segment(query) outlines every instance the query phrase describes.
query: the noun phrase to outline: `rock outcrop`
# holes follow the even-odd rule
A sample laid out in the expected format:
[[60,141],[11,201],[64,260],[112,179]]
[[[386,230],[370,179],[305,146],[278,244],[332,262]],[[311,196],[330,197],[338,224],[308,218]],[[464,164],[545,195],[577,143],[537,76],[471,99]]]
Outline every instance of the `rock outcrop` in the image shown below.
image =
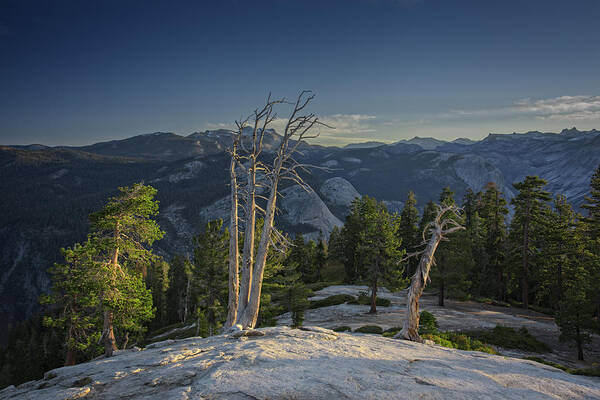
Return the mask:
[[30,382],[0,391],[0,399],[118,399],[425,399],[600,399],[600,381],[595,378],[571,375],[557,369],[530,361],[439,347],[370,335],[339,334],[322,328],[291,329],[286,327],[260,329],[264,335],[235,338],[233,334],[155,343],[142,350],[121,351],[114,357],[49,371],[43,380]]

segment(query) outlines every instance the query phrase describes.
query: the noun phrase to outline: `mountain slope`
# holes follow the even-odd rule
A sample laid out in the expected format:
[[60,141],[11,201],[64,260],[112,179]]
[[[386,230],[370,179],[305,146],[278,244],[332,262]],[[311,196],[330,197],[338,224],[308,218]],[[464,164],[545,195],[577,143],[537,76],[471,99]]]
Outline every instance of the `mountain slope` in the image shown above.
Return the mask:
[[[9,323],[25,318],[38,310],[37,297],[49,288],[49,279],[45,271],[60,258],[60,248],[84,239],[87,231],[87,216],[98,208],[121,186],[143,181],[157,187],[160,204],[159,224],[168,233],[156,246],[156,251],[167,257],[190,251],[191,237],[200,230],[206,221],[215,218],[228,219],[228,158],[223,149],[231,138],[227,131],[208,131],[184,137],[172,134],[143,135],[124,140],[76,148],[46,148],[42,146],[0,146],[0,187],[4,212],[0,214],[0,298],[7,299],[0,303],[0,344]],[[600,162],[600,131],[582,132],[571,129],[558,134],[535,132],[506,135],[491,135],[475,143],[463,144],[459,141],[437,145],[435,150],[427,150],[415,143],[399,143],[371,148],[338,148],[302,145],[301,162],[322,167],[305,177],[315,191],[310,195],[292,188],[280,188],[294,194],[280,203],[283,213],[276,215],[276,224],[285,231],[327,236],[331,229],[343,222],[352,199],[361,193],[386,201],[392,211],[399,211],[409,190],[415,191],[420,210],[429,199],[436,200],[443,186],[450,185],[460,202],[468,187],[478,192],[489,182],[495,182],[509,199],[516,194],[511,184],[535,173],[548,181],[547,189],[556,194],[564,194],[578,207],[589,189],[589,178]],[[268,151],[276,146],[280,137],[273,131],[268,131],[265,143]]]

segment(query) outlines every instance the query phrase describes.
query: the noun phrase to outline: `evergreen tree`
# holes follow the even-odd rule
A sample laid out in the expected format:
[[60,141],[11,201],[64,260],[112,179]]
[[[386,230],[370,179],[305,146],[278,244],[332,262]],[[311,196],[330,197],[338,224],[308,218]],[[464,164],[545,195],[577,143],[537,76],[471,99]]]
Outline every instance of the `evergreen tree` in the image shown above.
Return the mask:
[[100,211],[90,215],[91,231],[86,242],[65,251],[65,264],[56,266],[51,272],[54,277],[54,294],[44,300],[63,305],[63,314],[58,319],[46,318],[49,325],[64,325],[67,330],[67,348],[71,351],[89,348],[98,335],[97,320],[101,317],[103,322],[101,332],[106,356],[111,356],[116,347],[115,328],[124,333],[124,343],[127,343],[129,332],[140,333],[144,328],[142,323],[153,318],[152,295],[146,287],[142,273],[155,258],[149,246],[164,235],[153,218],[158,212],[158,202],[154,200],[156,189],[139,183],[129,187],[119,188],[120,194],[110,199]]
[[190,308],[193,274],[193,267],[190,261],[180,254],[176,254],[173,258],[170,267],[168,276],[169,284],[166,295],[167,301],[167,306],[168,324],[179,323],[185,323],[191,311]]
[[507,276],[504,266],[506,261],[505,246],[505,241],[507,237],[507,232],[505,220],[508,213],[507,203],[495,184],[492,183],[487,185],[486,189],[482,197],[479,213],[482,219],[483,228],[485,235],[484,243],[487,262],[486,266],[489,267],[489,273],[485,270],[478,281],[492,283],[490,293],[493,293],[499,301],[506,301]]
[[41,296],[41,303],[53,306],[53,309],[61,309],[59,313],[50,313],[43,318],[45,325],[52,328],[62,329],[66,332],[65,339],[65,365],[74,365],[77,361],[78,356],[95,356],[99,351],[97,344],[101,337],[101,318],[97,311],[101,307],[100,285],[93,275],[94,260],[97,256],[97,251],[89,240],[83,244],[76,243],[73,248],[61,249],[65,260],[65,263],[56,263],[49,271],[53,282],[51,294]]
[[377,291],[380,284],[385,284],[392,287],[399,287],[402,283],[402,268],[397,264],[405,252],[400,249],[401,241],[398,236],[400,217],[396,214],[390,215],[383,203],[374,201],[376,200],[365,195],[362,200],[363,204],[362,211],[360,218],[363,222],[362,228],[359,233],[359,240],[357,248],[357,258],[360,263],[360,267],[371,291],[371,300],[370,313],[377,313],[376,306]]
[[564,285],[565,275],[574,267],[570,264],[581,262],[581,237],[579,237],[577,228],[578,224],[577,216],[565,196],[560,195],[555,198],[553,212],[549,213],[541,253],[540,270],[537,279],[539,281],[540,289],[537,296],[540,301],[556,309],[558,303],[562,302],[564,295]]
[[586,217],[586,221],[589,225],[590,239],[600,246],[600,165],[599,165],[592,176],[590,183],[590,194],[584,198],[586,203],[581,207],[588,211],[588,215]]
[[314,282],[320,282],[322,279],[322,272],[324,268],[328,258],[328,248],[326,243],[323,239],[319,239],[315,251],[314,259],[315,277]]
[[[401,213],[398,235],[404,248],[409,253],[416,251],[422,241],[421,233],[419,230],[419,214],[416,207],[417,203],[414,192],[409,191],[404,207]],[[411,276],[414,272],[418,263],[418,258],[412,257],[408,260],[405,272],[405,277]]]
[[423,214],[419,223],[419,238],[422,239],[422,235],[424,230],[428,223],[432,222],[435,218],[437,213],[436,206],[434,202],[430,200],[424,208]]
[[296,328],[302,325],[304,318],[304,313],[309,303],[307,299],[309,291],[304,284],[302,280],[302,275],[297,271],[298,264],[296,261],[292,261],[288,256],[286,263],[283,267],[280,275],[277,280],[281,285],[283,289],[283,304],[285,308],[291,315],[292,327]]
[[[438,286],[438,304],[444,307],[444,299],[450,294],[454,297],[463,297],[469,285],[466,271],[472,268],[472,255],[471,255],[468,237],[466,231],[460,231],[453,234],[453,241],[440,243],[436,253],[437,268],[431,270],[431,275],[432,285]],[[454,193],[449,187],[445,187],[440,194],[439,200],[442,205],[447,206],[455,204]],[[464,221],[460,219],[459,223],[464,226]],[[451,218],[456,219],[453,215]]]
[[[590,194],[585,197],[586,202],[582,207],[588,212],[584,220],[586,233],[585,237],[588,249],[593,259],[590,271],[590,278],[594,287],[600,287],[600,164],[593,174],[590,183]],[[600,320],[600,292],[593,294],[595,306],[595,314],[597,319]]]
[[342,256],[345,272],[346,283],[355,283],[361,280],[364,275],[360,268],[361,265],[358,254],[358,244],[360,240],[360,233],[364,224],[364,215],[368,212],[368,208],[374,208],[375,201],[367,196],[361,198],[357,198],[352,201],[350,208],[350,212],[345,219],[345,223],[341,231],[341,238]]
[[589,252],[583,239],[586,228],[583,224],[579,223],[568,239],[568,256],[564,257],[561,272],[564,273],[562,298],[558,303],[558,310],[555,318],[560,330],[560,341],[575,341],[579,360],[584,360],[584,345],[591,342],[591,333],[598,330],[597,321],[594,317],[594,300],[597,295],[597,287],[594,287],[591,277],[596,262],[595,255]]
[[220,327],[226,316],[228,288],[228,256],[229,234],[227,229],[223,229],[223,221],[221,219],[208,222],[203,232],[194,237],[194,287],[197,299],[197,327],[199,331],[201,314],[205,316],[208,324],[208,336],[213,335]]
[[547,203],[551,198],[549,192],[543,190],[546,181],[536,176],[527,176],[524,180],[513,185],[520,192],[511,202],[516,210],[511,225],[512,246],[520,265],[519,272],[521,283],[521,297],[524,309],[529,307],[529,297],[530,293],[529,288],[531,275],[530,272],[532,268],[538,261],[536,256],[538,251],[539,242],[542,238],[545,224],[544,220],[548,215],[548,207]]
[[168,314],[168,301],[167,297],[169,286],[170,265],[163,258],[157,258],[150,266],[147,273],[146,280],[146,284],[151,290],[153,302],[156,308],[156,314],[154,319],[151,325],[155,328],[168,325],[169,321]]

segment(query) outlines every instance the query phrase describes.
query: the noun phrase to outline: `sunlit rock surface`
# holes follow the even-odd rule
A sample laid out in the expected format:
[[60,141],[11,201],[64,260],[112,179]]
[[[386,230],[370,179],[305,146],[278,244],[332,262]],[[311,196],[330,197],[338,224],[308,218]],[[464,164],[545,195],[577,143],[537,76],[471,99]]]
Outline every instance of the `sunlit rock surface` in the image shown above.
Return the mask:
[[0,392],[0,399],[69,399],[78,398],[103,399],[424,399],[600,399],[600,379],[570,375],[559,370],[530,361],[426,345],[372,335],[340,334],[321,328],[312,331],[278,327],[261,329],[265,335],[235,339],[231,334],[202,339],[196,338],[156,343],[141,351],[120,351],[115,357],[49,371],[46,379],[8,388]]

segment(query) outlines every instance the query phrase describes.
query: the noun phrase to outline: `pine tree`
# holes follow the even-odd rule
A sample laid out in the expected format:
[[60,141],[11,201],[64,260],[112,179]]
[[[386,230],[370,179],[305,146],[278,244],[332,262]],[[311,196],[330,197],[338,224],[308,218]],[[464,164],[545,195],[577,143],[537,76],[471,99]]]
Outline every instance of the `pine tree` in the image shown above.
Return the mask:
[[[438,305],[444,306],[446,297],[450,294],[456,297],[463,297],[467,289],[469,284],[466,278],[466,271],[472,268],[472,257],[467,232],[463,230],[455,233],[452,241],[440,243],[436,254],[437,268],[433,269],[431,273],[432,285],[438,286]],[[442,206],[449,206],[455,204],[454,193],[449,187],[445,187],[440,194],[439,201]],[[460,225],[464,225],[463,217],[451,216],[451,219],[456,220]]]
[[315,251],[314,259],[315,275],[314,282],[320,282],[322,279],[322,272],[324,268],[327,261],[328,255],[328,249],[327,244],[324,239],[319,239]]
[[197,330],[200,326],[200,317],[203,313],[206,318],[208,326],[208,336],[213,335],[220,327],[226,316],[228,288],[228,256],[229,234],[227,229],[223,229],[223,221],[220,219],[208,222],[203,232],[194,237],[194,288],[197,294]]
[[285,264],[282,269],[281,274],[277,279],[277,282],[283,287],[283,303],[285,308],[291,315],[292,327],[296,328],[302,325],[304,318],[304,313],[309,304],[307,298],[309,291],[304,284],[302,280],[302,275],[298,270],[298,262],[292,258],[288,257]]
[[507,237],[507,231],[505,219],[508,214],[507,203],[495,184],[492,183],[487,185],[486,189],[482,197],[479,213],[482,219],[483,229],[485,233],[485,252],[487,256],[487,266],[489,266],[489,274],[484,272],[484,276],[481,277],[480,282],[492,282],[492,292],[499,301],[506,301],[507,276],[504,266],[506,261],[505,246],[505,241]]
[[[416,251],[418,246],[422,243],[421,231],[419,231],[419,213],[416,207],[417,201],[414,192],[410,191],[409,192],[401,214],[400,223],[398,231],[398,235],[401,240],[404,249],[409,253]],[[408,260],[406,269],[405,270],[405,277],[411,276],[414,272],[418,264],[418,260],[415,256]]]
[[177,253],[172,259],[168,275],[169,285],[166,296],[167,300],[167,306],[168,324],[179,323],[183,323],[187,321],[190,307],[189,305],[191,298],[191,287],[193,275],[193,270],[192,265],[187,258]]
[[433,221],[435,217],[437,212],[435,203],[430,200],[425,206],[423,214],[419,223],[419,236],[422,240],[422,234],[427,224]]
[[129,332],[140,333],[144,328],[142,323],[153,318],[152,295],[146,287],[142,273],[155,258],[149,247],[164,234],[153,218],[158,212],[158,202],[154,200],[156,189],[139,183],[129,187],[119,188],[119,195],[112,197],[102,209],[90,216],[91,231],[86,242],[65,251],[65,264],[60,264],[51,270],[55,284],[52,297],[46,298],[46,302],[60,303],[65,311],[59,319],[48,318],[47,323],[63,325],[67,328],[67,348],[71,350],[82,350],[90,347],[98,335],[97,320],[102,317],[103,322],[101,332],[106,356],[111,356],[116,347],[115,329],[123,332],[126,345]]
[[518,251],[516,255],[520,261],[521,295],[524,309],[529,307],[529,297],[530,293],[529,288],[532,263],[536,263],[535,256],[537,250],[536,246],[543,236],[542,230],[545,225],[544,220],[548,214],[548,207],[547,203],[551,197],[549,192],[543,190],[546,181],[536,176],[527,176],[523,181],[514,184],[515,189],[519,190],[519,194],[511,201],[515,209],[515,213],[511,225],[512,244],[514,249]]
[[149,287],[152,293],[153,303],[156,308],[156,314],[152,324],[156,328],[168,325],[168,301],[167,297],[169,286],[170,265],[163,258],[157,258],[150,266],[147,273],[146,280],[147,287]]
[[[588,249],[593,259],[590,270],[592,283],[596,287],[600,287],[600,164],[593,174],[590,183],[590,194],[585,197],[586,203],[582,207],[588,212],[584,220],[586,233],[585,237]],[[600,292],[593,295],[595,306],[595,314],[597,319],[600,320]]]
[[584,346],[591,341],[591,334],[598,329],[597,321],[594,317],[594,300],[597,295],[597,289],[592,278],[596,261],[594,254],[589,252],[583,239],[586,233],[586,226],[582,223],[577,223],[576,228],[570,228],[567,253],[563,259],[562,270],[564,278],[562,283],[563,287],[562,299],[558,303],[558,309],[555,316],[556,322],[560,329],[560,341],[574,341],[577,347],[578,359],[584,360]]
[[588,211],[588,215],[586,217],[586,221],[589,225],[590,239],[595,242],[600,246],[600,165],[599,165],[592,176],[590,183],[590,194],[584,198],[586,203],[581,207]]
[[540,269],[538,279],[540,286],[540,290],[537,297],[555,309],[559,303],[563,300],[565,275],[573,268],[572,264],[580,262],[582,239],[578,234],[577,226],[579,225],[577,216],[564,195],[558,195],[554,201],[554,210],[548,215],[541,255]]
[[357,248],[357,254],[361,269],[371,291],[371,300],[370,313],[376,313],[376,303],[378,287],[382,283],[393,287],[397,287],[402,284],[402,268],[397,264],[405,252],[400,249],[401,243],[397,233],[400,221],[398,214],[390,215],[383,203],[376,202],[375,199],[364,196],[362,200],[363,204],[361,218],[363,225],[359,233],[359,240]]

